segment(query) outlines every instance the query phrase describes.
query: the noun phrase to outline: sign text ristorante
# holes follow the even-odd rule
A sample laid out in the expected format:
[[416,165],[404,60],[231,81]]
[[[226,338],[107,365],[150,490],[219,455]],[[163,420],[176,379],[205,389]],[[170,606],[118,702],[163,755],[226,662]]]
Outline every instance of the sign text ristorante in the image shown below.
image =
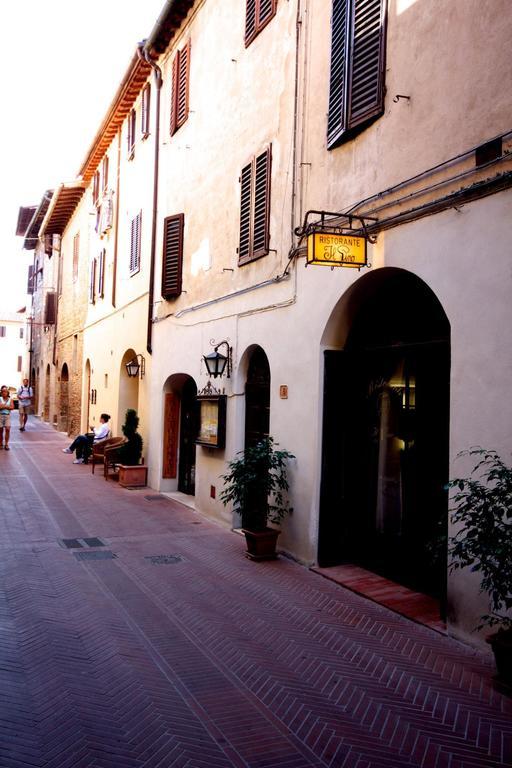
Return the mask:
[[315,232],[307,236],[308,249],[307,254],[307,263],[316,265],[357,267],[358,268],[366,266],[367,260],[366,238],[349,235]]

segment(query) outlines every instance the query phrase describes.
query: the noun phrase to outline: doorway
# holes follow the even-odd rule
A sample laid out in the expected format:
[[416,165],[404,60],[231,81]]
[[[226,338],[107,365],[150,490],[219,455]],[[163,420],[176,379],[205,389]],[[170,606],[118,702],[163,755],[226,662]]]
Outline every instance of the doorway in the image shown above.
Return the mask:
[[449,324],[441,305],[426,284],[410,273],[389,269],[361,279],[351,298],[352,315],[343,350],[325,351],[323,454],[318,557],[320,565],[354,563],[412,589],[443,599],[445,592],[446,556],[439,544],[446,534],[449,418],[449,375],[450,363]]
[[245,402],[246,406],[245,419],[245,447],[252,447],[269,435],[270,419],[270,368],[267,356],[261,347],[256,347],[250,357],[245,388]]
[[60,414],[59,429],[67,433],[69,425],[68,423],[69,415],[69,373],[67,364],[65,362],[62,367],[60,381]]
[[178,490],[189,495],[195,495],[196,448],[196,441],[199,430],[199,407],[197,399],[197,388],[195,382],[192,378],[188,378],[184,383],[181,394],[180,432],[178,474]]

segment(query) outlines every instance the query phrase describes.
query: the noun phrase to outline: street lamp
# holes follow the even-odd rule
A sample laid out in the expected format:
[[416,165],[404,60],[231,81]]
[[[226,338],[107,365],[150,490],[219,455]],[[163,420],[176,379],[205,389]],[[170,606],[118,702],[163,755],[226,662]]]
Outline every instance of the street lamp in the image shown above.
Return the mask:
[[[145,358],[140,354],[136,354],[134,358],[128,362],[125,365],[128,376],[133,378],[138,377],[140,370],[140,378],[143,379],[145,372]],[[139,361],[139,357],[140,359],[140,364]]]
[[[214,378],[221,377],[227,367],[227,378],[230,378],[231,368],[231,360],[232,350],[227,341],[222,341],[214,347],[214,351],[212,353],[203,356],[208,373]],[[218,350],[222,345],[226,345],[227,355],[222,354]]]

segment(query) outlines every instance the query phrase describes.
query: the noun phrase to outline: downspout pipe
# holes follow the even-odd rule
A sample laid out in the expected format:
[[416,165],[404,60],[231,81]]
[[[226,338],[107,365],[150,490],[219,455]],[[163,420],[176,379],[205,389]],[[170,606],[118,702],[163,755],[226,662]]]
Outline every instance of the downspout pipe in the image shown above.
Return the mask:
[[137,47],[137,52],[141,60],[145,60],[153,69],[156,92],[155,127],[154,173],[152,216],[151,250],[150,259],[150,269],[148,299],[147,332],[147,344],[146,348],[148,353],[152,355],[152,338],[154,294],[155,268],[157,214],[158,210],[159,157],[160,135],[160,107],[162,82],[163,82],[161,69],[151,58],[148,51],[145,47],[145,40]]

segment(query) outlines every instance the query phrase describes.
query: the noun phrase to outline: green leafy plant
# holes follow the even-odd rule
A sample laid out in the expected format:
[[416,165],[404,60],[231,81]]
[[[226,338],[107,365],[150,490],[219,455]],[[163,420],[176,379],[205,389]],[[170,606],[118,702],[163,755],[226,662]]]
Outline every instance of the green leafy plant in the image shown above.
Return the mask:
[[495,451],[474,447],[459,454],[478,458],[469,478],[459,478],[449,481],[448,488],[457,489],[452,499],[454,505],[451,509],[452,523],[458,527],[457,533],[449,540],[450,568],[455,569],[466,567],[481,574],[481,591],[489,594],[492,613],[481,616],[482,624],[477,627],[500,625],[503,629],[512,630],[512,618],[503,612],[512,608],[512,468],[506,465]]
[[137,431],[139,423],[139,417],[134,409],[127,409],[125,417],[125,423],[122,427],[122,431],[127,440],[119,449],[119,463],[130,466],[139,465],[142,454],[143,446],[143,440],[141,436]]
[[241,515],[243,528],[255,531],[265,530],[268,521],[278,523],[293,510],[288,504],[287,493],[289,489],[286,465],[287,461],[296,457],[285,450],[276,450],[274,439],[270,436],[238,453],[236,458],[228,464],[228,472],[221,477],[225,485],[220,497],[224,505],[232,502],[234,511]]

